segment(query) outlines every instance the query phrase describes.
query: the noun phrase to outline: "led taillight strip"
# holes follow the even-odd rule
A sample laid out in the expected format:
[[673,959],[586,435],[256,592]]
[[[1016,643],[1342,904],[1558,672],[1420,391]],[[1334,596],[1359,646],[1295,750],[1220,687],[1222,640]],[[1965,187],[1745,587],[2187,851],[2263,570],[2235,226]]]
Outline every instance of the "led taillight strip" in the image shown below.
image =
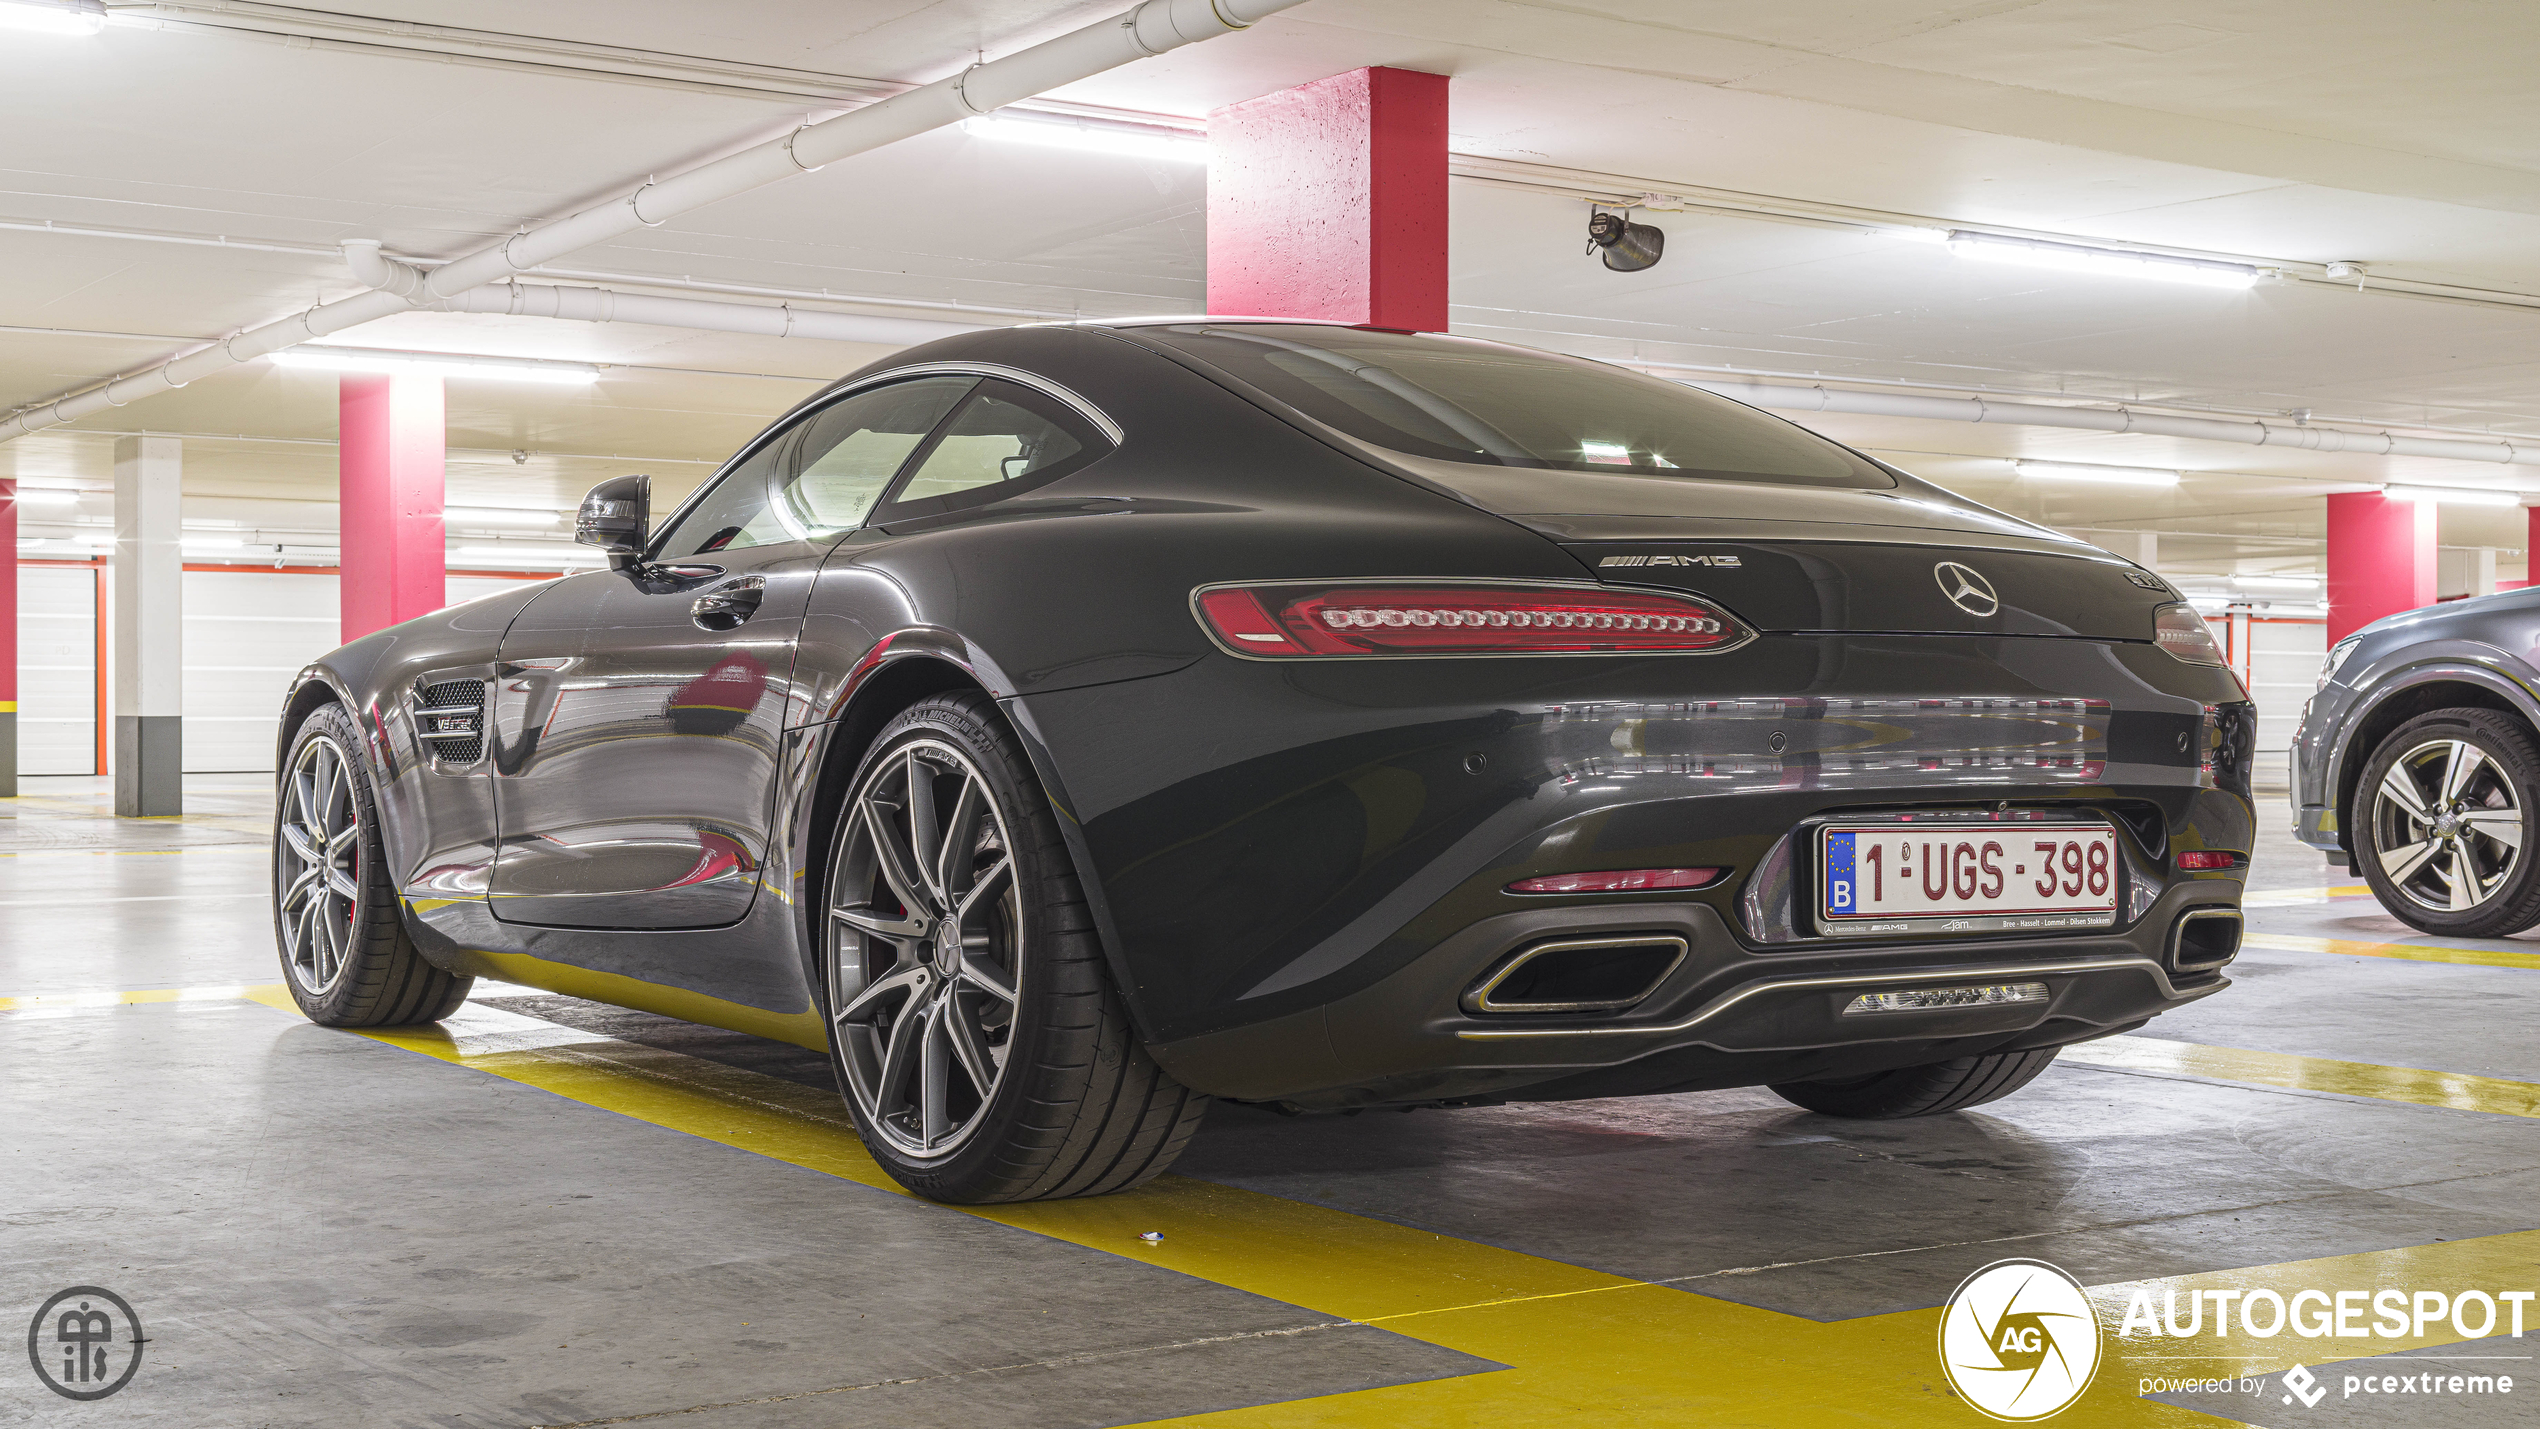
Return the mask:
[[1406,581],[1276,582],[1203,587],[1193,593],[1194,613],[1223,648],[1248,658],[1302,658],[1649,653],[1713,653],[1744,644],[1754,633],[1734,617],[1701,600],[1674,594],[1552,582],[1460,583]]

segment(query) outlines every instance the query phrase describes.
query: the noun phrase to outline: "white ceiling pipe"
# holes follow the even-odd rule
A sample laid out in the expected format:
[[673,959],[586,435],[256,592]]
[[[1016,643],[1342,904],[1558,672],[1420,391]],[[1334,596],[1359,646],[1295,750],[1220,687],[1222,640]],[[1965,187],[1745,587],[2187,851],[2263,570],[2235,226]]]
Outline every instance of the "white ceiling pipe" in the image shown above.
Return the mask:
[[1685,383],[1759,407],[2132,433],[2307,450],[2540,466],[2540,442],[2521,448],[2504,441],[2486,442],[2401,436],[2384,431],[2358,432],[2324,427],[2151,414],[2095,408],[1831,389],[1819,386],[1733,382],[1704,379]]
[[983,329],[983,324],[849,314],[766,305],[625,293],[603,288],[513,283],[487,284],[446,299],[421,298],[424,271],[382,256],[375,240],[346,240],[342,249],[356,280],[375,289],[417,294],[417,303],[432,310],[542,317],[594,322],[630,322],[678,328],[904,346]]
[[1137,60],[1244,28],[1303,0],[1146,0],[1126,12],[1015,53],[688,170],[648,182],[633,193],[470,254],[434,270],[427,281],[406,294],[375,289],[216,341],[162,365],[20,411],[0,422],[0,442],[162,392],[259,356],[451,296],[768,184],[1017,102]]

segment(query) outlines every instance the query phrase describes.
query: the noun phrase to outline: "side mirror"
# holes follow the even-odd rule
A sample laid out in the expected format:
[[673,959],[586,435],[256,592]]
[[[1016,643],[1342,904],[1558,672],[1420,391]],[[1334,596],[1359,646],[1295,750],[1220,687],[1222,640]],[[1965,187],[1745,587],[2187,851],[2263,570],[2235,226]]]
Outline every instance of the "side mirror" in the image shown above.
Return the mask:
[[636,563],[647,543],[649,520],[649,475],[629,475],[605,481],[591,488],[576,513],[574,537],[577,542],[598,547],[609,553],[611,569],[624,569]]

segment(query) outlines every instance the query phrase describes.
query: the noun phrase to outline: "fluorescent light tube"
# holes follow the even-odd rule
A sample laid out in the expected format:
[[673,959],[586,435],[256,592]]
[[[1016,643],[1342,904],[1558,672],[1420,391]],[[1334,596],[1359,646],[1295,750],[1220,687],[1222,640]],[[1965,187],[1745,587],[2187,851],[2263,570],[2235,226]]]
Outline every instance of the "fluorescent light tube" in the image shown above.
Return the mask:
[[391,373],[585,386],[598,380],[598,370],[586,366],[540,363],[451,355],[380,352],[305,345],[270,354],[274,364],[290,369]]
[[1947,236],[1950,251],[1962,257],[2027,266],[2215,287],[2245,289],[2254,285],[2261,272],[2256,266],[1987,234],[1957,229]]
[[2254,590],[2316,590],[2321,583],[2318,578],[2307,577],[2248,575],[2230,577],[2235,585]]
[[62,35],[94,35],[103,28],[108,14],[101,0],[0,0],[0,28]]
[[1207,163],[1210,148],[1204,138],[1163,129],[1140,129],[1056,116],[1023,117],[1010,112],[964,121],[963,129],[971,135],[1014,142],[1167,161]]
[[2017,459],[2013,464],[2020,477],[2080,481],[2155,487],[2176,487],[2181,474],[2174,470]]
[[455,555],[479,560],[528,561],[604,561],[607,555],[595,548],[579,547],[560,548],[552,547],[534,547],[523,543],[517,546],[468,545],[457,548]]
[[2521,504],[2523,493],[2497,490],[2476,490],[2392,484],[2384,488],[2385,497],[2395,500],[2461,505],[2514,506]]
[[562,512],[524,508],[450,507],[444,511],[445,524],[553,526],[562,520]]

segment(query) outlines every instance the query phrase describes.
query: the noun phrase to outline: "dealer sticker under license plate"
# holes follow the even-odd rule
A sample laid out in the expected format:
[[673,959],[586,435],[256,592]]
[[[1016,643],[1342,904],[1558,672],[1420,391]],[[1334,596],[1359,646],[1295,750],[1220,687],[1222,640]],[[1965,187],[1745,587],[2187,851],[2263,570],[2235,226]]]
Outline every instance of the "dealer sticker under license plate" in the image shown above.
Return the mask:
[[1980,826],[1826,826],[1820,831],[1820,929],[1828,934],[1971,933],[2112,927],[2125,874],[2114,830],[2100,824],[2039,823]]

